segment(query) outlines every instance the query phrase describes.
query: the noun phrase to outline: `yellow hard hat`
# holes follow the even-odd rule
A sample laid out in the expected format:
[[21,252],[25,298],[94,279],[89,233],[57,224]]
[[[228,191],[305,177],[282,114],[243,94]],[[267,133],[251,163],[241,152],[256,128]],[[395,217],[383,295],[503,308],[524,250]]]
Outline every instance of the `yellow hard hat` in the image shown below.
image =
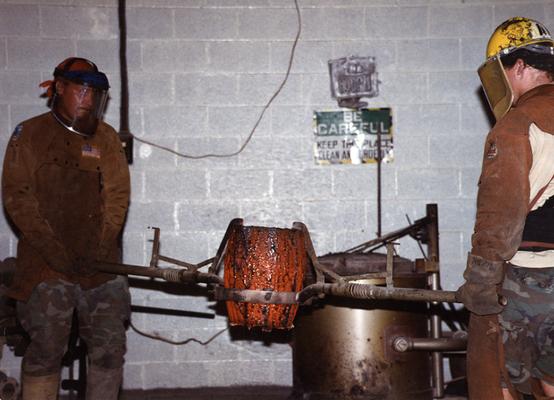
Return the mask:
[[535,44],[539,44],[549,46],[554,46],[554,41],[548,29],[542,24],[532,19],[521,17],[513,17],[504,22],[496,28],[489,41],[487,47],[486,58],[489,59],[494,56],[508,54],[519,48]]

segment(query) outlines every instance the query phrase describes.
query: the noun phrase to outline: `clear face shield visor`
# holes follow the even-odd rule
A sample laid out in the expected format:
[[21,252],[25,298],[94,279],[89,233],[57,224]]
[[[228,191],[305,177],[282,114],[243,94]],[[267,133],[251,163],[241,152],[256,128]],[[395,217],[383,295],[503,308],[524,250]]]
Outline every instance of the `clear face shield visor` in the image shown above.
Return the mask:
[[491,109],[497,121],[501,119],[509,110],[513,103],[514,97],[512,89],[502,63],[500,57],[496,56],[491,58],[479,67],[478,72],[482,85],[485,94]]
[[63,93],[55,95],[52,108],[54,115],[59,122],[72,132],[86,136],[90,136],[94,135],[99,122],[102,118],[108,99],[108,90],[93,87],[85,84],[81,84],[69,81],[62,82],[64,88]]

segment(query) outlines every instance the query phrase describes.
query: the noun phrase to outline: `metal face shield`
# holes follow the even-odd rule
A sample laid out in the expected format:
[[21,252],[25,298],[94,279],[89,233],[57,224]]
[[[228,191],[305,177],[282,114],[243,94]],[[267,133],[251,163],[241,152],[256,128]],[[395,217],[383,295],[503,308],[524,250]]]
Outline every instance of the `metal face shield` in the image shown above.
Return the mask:
[[88,85],[79,84],[69,81],[63,82],[64,88],[62,93],[57,93],[54,99],[52,108],[54,115],[66,128],[75,133],[86,136],[93,136],[105,109],[108,96],[108,90],[96,88]]
[[495,56],[486,61],[478,70],[478,72],[482,85],[484,91],[491,109],[497,121],[499,120],[508,112],[512,105],[514,98],[513,92],[509,81],[499,56]]

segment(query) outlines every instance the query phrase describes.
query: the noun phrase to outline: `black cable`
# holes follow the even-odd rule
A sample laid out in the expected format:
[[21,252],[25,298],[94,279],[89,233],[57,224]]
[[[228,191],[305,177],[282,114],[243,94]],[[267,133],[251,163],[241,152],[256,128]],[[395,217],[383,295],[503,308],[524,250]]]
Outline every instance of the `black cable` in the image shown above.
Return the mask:
[[175,345],[182,345],[186,344],[190,342],[195,342],[200,344],[204,346],[210,343],[216,338],[223,333],[229,329],[225,328],[218,332],[207,340],[205,341],[201,341],[195,338],[190,338],[183,340],[179,341],[175,341],[161,336],[155,333],[150,333],[144,332],[140,330],[130,321],[129,323],[131,328],[138,334],[145,337],[156,340]]
[[245,141],[237,151],[226,154],[218,154],[212,153],[201,155],[192,155],[181,153],[165,146],[160,145],[132,135],[136,140],[149,145],[169,152],[180,157],[190,159],[201,159],[213,157],[218,158],[232,157],[237,155],[243,151],[251,140],[266,111],[283,88],[288,80],[292,66],[297,45],[301,32],[302,23],[300,9],[299,10],[298,0],[294,0],[297,15],[298,29],[292,46],[287,69],[286,72],[285,77],[275,92],[267,103],[263,108],[258,118]]

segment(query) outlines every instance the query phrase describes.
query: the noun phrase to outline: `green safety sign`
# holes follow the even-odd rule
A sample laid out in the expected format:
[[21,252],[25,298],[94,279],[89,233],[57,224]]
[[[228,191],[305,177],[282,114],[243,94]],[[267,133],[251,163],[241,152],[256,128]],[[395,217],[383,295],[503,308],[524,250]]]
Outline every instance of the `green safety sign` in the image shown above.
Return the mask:
[[393,158],[393,146],[392,117],[390,108],[380,108],[376,109],[369,109],[342,111],[314,111],[314,156],[316,164],[354,164],[373,163],[377,162],[378,147],[377,142],[380,134],[381,150],[381,158],[383,162],[391,162]]

